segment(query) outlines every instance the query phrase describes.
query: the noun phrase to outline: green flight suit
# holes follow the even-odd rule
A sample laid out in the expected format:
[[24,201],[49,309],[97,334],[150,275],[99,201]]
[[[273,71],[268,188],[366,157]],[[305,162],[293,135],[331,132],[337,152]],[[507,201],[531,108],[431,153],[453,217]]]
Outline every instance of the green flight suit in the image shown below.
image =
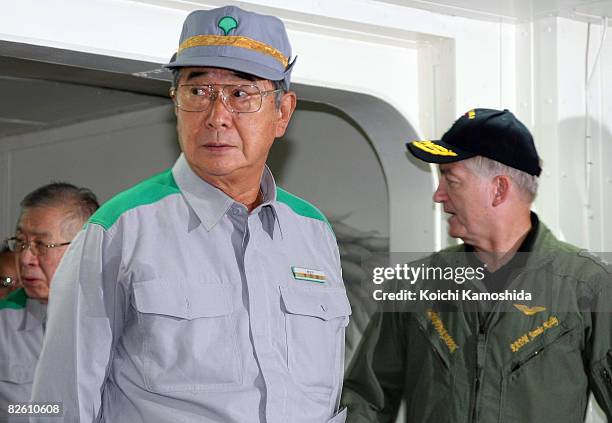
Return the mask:
[[[348,407],[347,423],[394,422],[402,399],[406,401],[406,423],[583,423],[590,391],[612,423],[612,299],[609,291],[612,286],[610,268],[578,248],[558,241],[541,222],[536,228],[531,253],[520,274],[510,282],[507,289],[520,289],[535,281],[537,289],[532,300],[518,306],[509,301],[499,301],[487,315],[486,326],[481,323],[482,315],[474,312],[444,311],[402,312],[401,307],[394,312],[379,312],[372,319],[347,372],[342,399],[343,405]],[[444,251],[465,254],[466,246],[460,245]],[[426,259],[428,263],[439,264],[441,254],[435,254]]]

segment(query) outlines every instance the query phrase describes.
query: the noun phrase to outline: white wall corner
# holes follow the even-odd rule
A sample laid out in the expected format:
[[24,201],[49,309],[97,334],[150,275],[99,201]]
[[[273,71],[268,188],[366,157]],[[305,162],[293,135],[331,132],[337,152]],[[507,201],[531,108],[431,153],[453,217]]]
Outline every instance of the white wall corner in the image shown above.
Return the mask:
[[559,153],[557,148],[559,112],[558,106],[557,49],[557,18],[547,17],[533,23],[533,55],[534,59],[533,86],[534,92],[533,99],[534,117],[533,134],[539,154],[543,161],[543,170],[540,180],[540,186],[536,205],[543,220],[555,233],[560,234],[559,203]]
[[450,38],[439,38],[432,41],[421,43],[418,49],[418,64],[419,114],[419,127],[421,136],[426,139],[438,139],[452,124],[456,118],[456,75],[455,64],[456,60],[455,47],[455,40]]

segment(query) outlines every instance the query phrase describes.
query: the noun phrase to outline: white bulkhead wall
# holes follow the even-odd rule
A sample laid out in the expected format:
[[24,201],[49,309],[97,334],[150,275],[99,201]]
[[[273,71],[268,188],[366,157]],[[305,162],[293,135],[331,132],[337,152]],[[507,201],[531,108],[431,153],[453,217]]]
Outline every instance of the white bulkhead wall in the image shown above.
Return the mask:
[[612,39],[604,34],[601,22],[596,20],[590,25],[586,22],[553,17],[540,20],[532,25],[532,36],[535,41],[534,86],[533,106],[536,124],[534,134],[541,147],[545,170],[541,182],[541,197],[538,203],[545,218],[567,241],[597,251],[612,251],[612,99]]
[[[423,138],[438,138],[459,113],[475,106],[514,108],[514,78],[512,67],[501,66],[512,61],[514,26],[459,18],[370,1],[292,2],[241,2],[244,7],[260,12],[275,14],[286,22],[298,61],[293,74],[294,82],[323,87],[336,88],[373,95],[390,104],[401,113]],[[9,4],[10,13],[0,16],[1,38],[6,40],[156,62],[165,62],[176,49],[181,25],[185,15],[192,9],[216,7],[226,3],[221,1],[191,2],[167,0],[126,1],[122,0],[50,1],[43,4],[33,0],[24,0]],[[390,197],[429,202],[429,195],[416,199],[411,196],[410,184],[397,169],[384,169],[390,190]],[[396,251],[409,249],[406,234],[415,226],[398,212],[396,217],[391,216],[392,246]],[[407,134],[405,139],[390,140],[385,148],[393,148],[391,155],[405,154],[403,144],[413,135]],[[437,228],[435,247],[447,243],[441,223]],[[389,180],[389,173],[397,173],[402,180]],[[402,234],[394,245],[393,232]],[[464,80],[465,84],[457,85],[456,80]]]
[[[286,22],[298,61],[293,76],[294,82],[371,94],[391,104],[408,120],[423,138],[438,138],[458,115],[473,107],[510,108],[534,131],[545,167],[541,183],[542,189],[535,206],[552,229],[567,240],[597,250],[612,250],[612,217],[608,217],[612,199],[612,177],[606,157],[611,157],[610,138],[612,119],[610,100],[612,85],[603,75],[610,74],[612,56],[609,36],[602,51],[588,95],[590,110],[589,130],[585,130],[584,57],[586,53],[586,23],[554,17],[544,18],[532,23],[506,23],[465,18],[368,0],[335,0],[330,2],[306,0],[261,0],[239,2],[246,8],[279,16]],[[191,9],[216,7],[232,1],[126,0],[22,0],[5,4],[0,19],[0,39],[164,63],[176,48],[182,20]],[[601,25],[592,25],[590,56],[592,60],[601,34]],[[442,222],[437,229],[437,246],[447,243]],[[390,191],[389,196],[410,196],[409,184],[403,183],[404,190]],[[430,201],[430,198],[412,198],[411,201]],[[402,145],[407,139],[397,140]]]
[[[303,84],[348,90],[373,95],[391,104],[408,120],[423,138],[438,138],[458,115],[473,107],[510,108],[533,130],[545,166],[536,207],[543,220],[559,235],[568,241],[598,251],[612,251],[612,78],[612,36],[604,40],[599,61],[594,62],[603,33],[601,24],[591,24],[589,48],[587,52],[587,23],[555,17],[546,17],[530,23],[508,23],[470,19],[367,0],[340,0],[326,1],[304,0],[261,0],[240,2],[240,6],[281,17],[287,25],[298,61],[292,79]],[[0,17],[0,39],[153,62],[165,62],[176,49],[182,20],[190,10],[216,7],[233,1],[125,0],[4,0]],[[389,195],[410,197],[410,182],[402,181]],[[593,76],[589,88],[585,87],[585,59],[588,55]],[[449,242],[444,236],[444,222],[437,225],[436,246]],[[589,423],[603,422],[599,417],[589,416]],[[410,237],[409,228],[418,224],[403,225],[408,231],[401,237]],[[409,201],[432,201],[428,196]],[[397,139],[401,146],[408,139]]]
[[[35,0],[23,0],[7,4],[8,12],[0,15],[0,39],[155,62],[166,62],[177,47],[180,30],[185,15],[191,10],[216,7],[226,4],[237,4],[255,11],[275,14],[283,19],[288,27],[295,54],[300,57],[293,74],[294,81],[374,94],[392,104],[419,130],[419,77],[427,78],[417,73],[417,52],[435,44],[443,37],[454,41],[457,56],[456,73],[440,74],[441,79],[463,81],[457,90],[437,94],[462,112],[478,103],[483,106],[515,106],[513,61],[514,57],[514,26],[438,14],[374,1],[336,0],[332,2],[312,1],[260,1],[256,2],[153,0],[51,0],[42,4]],[[443,58],[438,56],[431,59],[433,68]],[[447,70],[435,68],[431,72],[443,72]],[[439,53],[455,55],[454,51]],[[446,104],[437,104],[438,109]]]

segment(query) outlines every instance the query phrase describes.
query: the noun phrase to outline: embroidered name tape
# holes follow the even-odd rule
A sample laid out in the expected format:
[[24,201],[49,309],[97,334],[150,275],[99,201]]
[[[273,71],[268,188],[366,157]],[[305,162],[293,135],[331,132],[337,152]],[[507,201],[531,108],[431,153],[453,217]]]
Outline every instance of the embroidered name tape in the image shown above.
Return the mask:
[[293,275],[296,280],[302,280],[306,281],[319,283],[323,284],[326,283],[326,278],[325,273],[321,272],[321,271],[292,266],[291,268]]
[[427,314],[440,338],[447,346],[451,353],[453,353],[459,348],[456,342],[453,338],[448,332],[444,324],[441,319],[439,314],[431,310],[427,310]]
[[554,327],[559,325],[559,321],[556,316],[552,316],[541,325],[519,337],[517,340],[510,344],[510,348],[513,353],[517,352],[521,349],[527,344],[537,338],[541,335],[546,331]]

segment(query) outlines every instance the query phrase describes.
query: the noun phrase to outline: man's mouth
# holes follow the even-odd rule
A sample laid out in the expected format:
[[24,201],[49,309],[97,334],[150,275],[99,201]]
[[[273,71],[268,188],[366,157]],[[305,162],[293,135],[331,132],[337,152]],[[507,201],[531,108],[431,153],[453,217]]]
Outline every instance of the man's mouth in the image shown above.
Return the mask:
[[203,146],[207,151],[214,152],[225,152],[231,149],[235,148],[235,147],[229,144],[219,143],[208,143]]
[[453,212],[449,211],[445,211],[445,212],[447,215],[447,221],[450,222],[455,219],[456,219],[456,214]]
[[37,278],[29,277],[23,277],[22,275],[21,280],[24,285],[35,285],[40,282],[41,282],[41,279]]

